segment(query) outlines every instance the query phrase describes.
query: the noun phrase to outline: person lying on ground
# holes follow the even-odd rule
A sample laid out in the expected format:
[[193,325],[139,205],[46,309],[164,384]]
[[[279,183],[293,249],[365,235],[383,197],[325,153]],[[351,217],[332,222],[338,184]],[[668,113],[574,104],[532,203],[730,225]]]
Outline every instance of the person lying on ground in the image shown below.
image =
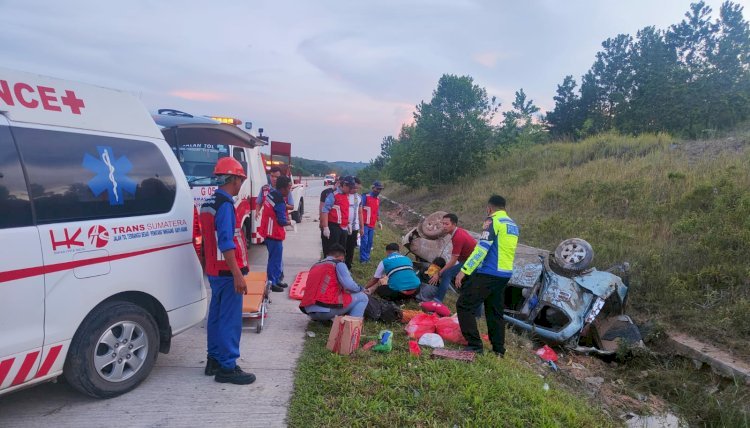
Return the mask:
[[396,243],[390,243],[385,248],[387,256],[379,263],[373,276],[365,286],[367,294],[375,293],[379,296],[387,300],[396,301],[415,297],[419,289],[421,283],[414,270],[412,261],[409,257],[399,254],[400,246]]
[[364,289],[354,281],[344,262],[345,258],[345,248],[339,244],[334,243],[329,246],[325,259],[317,263],[310,269],[302,300],[299,306],[301,311],[306,314],[314,321],[325,321],[330,320],[339,315],[348,315],[358,317],[363,317],[368,301],[368,296],[364,293]]

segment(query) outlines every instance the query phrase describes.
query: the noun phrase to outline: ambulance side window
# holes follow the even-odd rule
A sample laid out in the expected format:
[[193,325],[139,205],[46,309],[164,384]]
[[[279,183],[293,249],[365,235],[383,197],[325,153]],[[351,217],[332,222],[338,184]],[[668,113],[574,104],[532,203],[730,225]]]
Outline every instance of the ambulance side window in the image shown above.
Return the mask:
[[13,128],[13,133],[23,158],[28,175],[29,186],[38,224],[165,213],[171,210],[175,200],[176,188],[175,178],[161,152],[152,142],[66,132],[25,128]]
[[27,185],[23,173],[19,157],[8,127],[0,125],[0,214],[0,229],[28,226],[33,224]]

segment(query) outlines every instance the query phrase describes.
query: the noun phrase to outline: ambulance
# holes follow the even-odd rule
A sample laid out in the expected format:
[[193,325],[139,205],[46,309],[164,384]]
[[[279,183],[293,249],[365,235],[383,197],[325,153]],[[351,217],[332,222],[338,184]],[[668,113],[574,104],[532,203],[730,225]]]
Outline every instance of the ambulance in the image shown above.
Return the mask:
[[163,136],[140,101],[129,93],[0,68],[0,311],[0,395],[63,376],[72,387],[93,397],[109,398],[132,390],[150,374],[159,352],[169,353],[171,338],[202,321],[207,310],[207,298],[200,261],[200,229],[186,177]]
[[[233,118],[195,116],[182,111],[171,109],[160,109],[152,113],[152,117],[161,130],[184,172],[192,192],[195,204],[198,208],[214,193],[217,187],[216,178],[213,174],[213,168],[219,158],[232,156],[242,164],[246,172],[247,178],[235,199],[236,222],[241,225],[249,244],[259,244],[264,241],[257,231],[260,222],[256,220],[257,198],[263,186],[269,184],[261,149],[269,143],[235,126],[243,122]],[[289,215],[297,222],[301,221],[304,205],[303,198],[304,186],[294,185],[289,197],[289,203],[294,206]]]

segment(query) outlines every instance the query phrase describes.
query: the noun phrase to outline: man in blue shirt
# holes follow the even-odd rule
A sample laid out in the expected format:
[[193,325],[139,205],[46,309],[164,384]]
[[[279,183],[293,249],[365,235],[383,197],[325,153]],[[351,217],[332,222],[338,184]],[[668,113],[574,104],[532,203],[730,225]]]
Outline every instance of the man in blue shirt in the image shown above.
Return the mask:
[[[339,315],[348,315],[358,317],[363,317],[366,308],[368,304],[368,296],[363,292],[363,288],[354,281],[349,271],[344,262],[345,258],[345,249],[340,244],[335,243],[330,245],[326,257],[321,263],[326,262],[331,262],[335,263],[336,281],[338,285],[344,293],[348,293],[352,299],[349,304],[339,308],[332,307],[316,304],[301,306],[301,308],[313,321],[324,321],[331,320]],[[305,291],[306,293],[313,292],[312,288],[315,284],[307,284]],[[303,297],[303,305],[305,300]]]
[[246,293],[246,285],[244,277],[248,272],[246,246],[244,236],[236,224],[235,211],[233,197],[237,195],[246,177],[243,166],[231,156],[219,159],[214,170],[219,186],[212,197],[202,205],[200,215],[206,259],[206,271],[211,288],[211,297],[206,329],[207,333],[207,361],[204,374],[215,376],[215,380],[220,383],[249,384],[255,381],[255,375],[244,372],[235,362],[240,357],[239,344],[242,327],[242,295]]

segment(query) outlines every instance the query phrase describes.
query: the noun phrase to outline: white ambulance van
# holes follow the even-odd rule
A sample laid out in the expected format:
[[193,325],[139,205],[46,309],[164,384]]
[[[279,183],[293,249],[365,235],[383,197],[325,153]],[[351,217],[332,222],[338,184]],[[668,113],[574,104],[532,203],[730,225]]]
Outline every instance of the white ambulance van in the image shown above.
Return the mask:
[[171,337],[202,321],[206,311],[207,299],[199,257],[200,232],[190,191],[185,176],[158,128],[141,102],[128,93],[0,68],[0,292],[0,395],[63,375],[71,386],[86,394],[106,399],[134,389],[150,373],[159,352],[169,352]]

